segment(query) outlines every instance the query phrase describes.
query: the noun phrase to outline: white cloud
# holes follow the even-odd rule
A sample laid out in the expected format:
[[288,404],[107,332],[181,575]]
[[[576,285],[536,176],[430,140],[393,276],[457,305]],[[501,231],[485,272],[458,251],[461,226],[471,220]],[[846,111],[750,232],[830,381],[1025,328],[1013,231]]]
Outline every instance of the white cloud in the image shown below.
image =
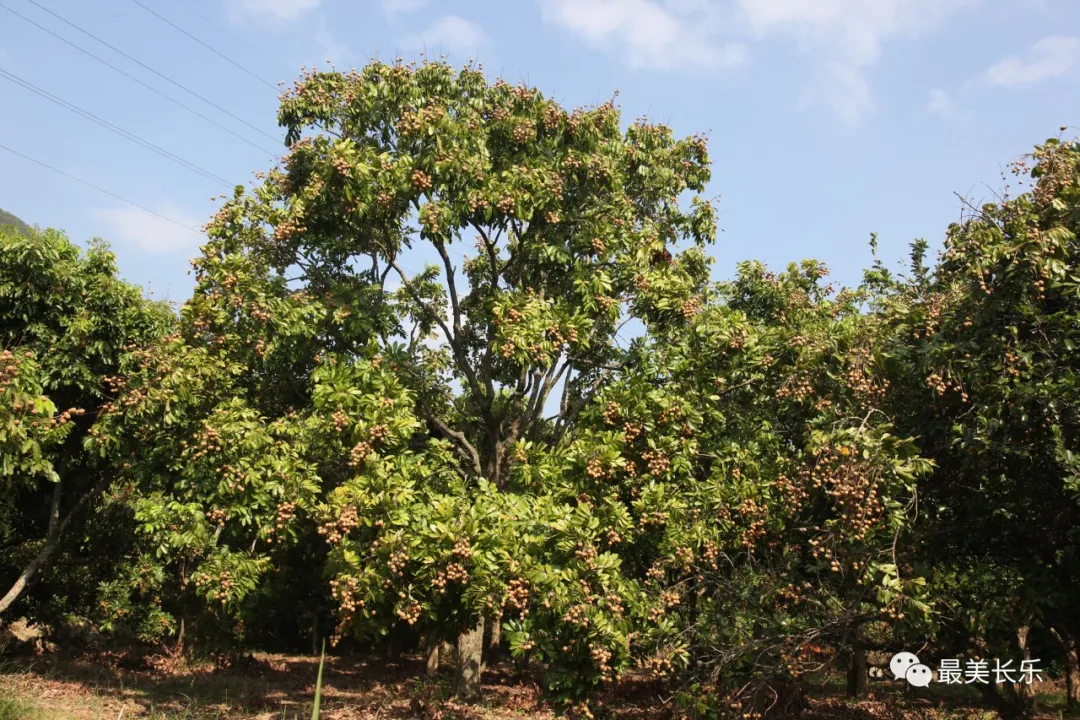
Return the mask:
[[191,228],[199,228],[202,222],[192,215],[174,206],[166,204],[152,208],[164,217],[160,217],[144,210],[132,207],[120,207],[103,210],[99,213],[111,230],[105,238],[136,246],[144,250],[160,252],[172,252],[198,248],[205,240],[205,236],[165,219],[167,217]]
[[402,38],[402,44],[412,50],[423,50],[431,54],[442,52],[455,55],[472,55],[487,42],[487,35],[479,25],[455,15],[445,15],[437,20],[421,31]]
[[984,75],[984,80],[991,85],[1013,87],[1031,84],[1047,79],[1068,74],[1080,64],[1080,39],[1061,36],[1049,36],[1038,41],[1023,56],[1019,55],[1010,56],[989,68]]
[[254,18],[273,24],[279,24],[293,21],[306,14],[320,7],[322,0],[227,0],[230,13],[237,21]]
[[617,53],[631,66],[669,68],[691,65],[713,67],[736,66],[746,58],[745,41],[777,38],[788,40],[809,57],[815,80],[804,90],[801,105],[826,104],[843,123],[856,124],[873,106],[873,94],[868,77],[886,42],[902,37],[913,37],[936,26],[958,9],[976,4],[979,0],[538,0],[545,20],[565,27],[596,45]]
[[867,75],[881,55],[883,46],[887,41],[901,37],[911,37],[937,25],[950,14],[963,7],[974,4],[976,0],[796,0],[736,0],[739,15],[751,35],[760,38],[779,36],[793,40],[800,49],[821,62],[819,77],[810,90],[810,102],[821,98],[842,122],[854,125],[873,107],[873,96]]
[[736,66],[746,61],[746,50],[741,44],[716,42],[701,26],[694,23],[693,14],[711,12],[710,3],[702,0],[680,0],[665,4],[652,0],[541,0],[541,8],[545,21],[566,27],[594,45],[622,55],[631,66],[667,69],[689,65],[712,68]]
[[380,0],[380,4],[384,12],[388,15],[394,16],[394,15],[410,13],[423,8],[428,4],[428,0]]
[[943,89],[935,89],[930,92],[930,96],[927,105],[927,111],[944,119],[949,119],[953,117],[955,112],[955,107],[952,98]]

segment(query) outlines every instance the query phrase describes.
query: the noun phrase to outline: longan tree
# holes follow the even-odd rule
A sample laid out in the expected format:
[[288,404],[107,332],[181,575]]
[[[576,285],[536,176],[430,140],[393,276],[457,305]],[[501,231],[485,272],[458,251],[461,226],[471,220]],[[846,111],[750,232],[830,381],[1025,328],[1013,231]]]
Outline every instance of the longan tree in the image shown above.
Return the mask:
[[[210,240],[195,263],[197,286],[171,350],[161,349],[142,360],[142,375],[124,388],[114,409],[115,427],[100,440],[134,454],[123,474],[132,481],[146,533],[155,534],[158,554],[177,563],[179,547],[191,548],[185,572],[208,600],[243,603],[257,578],[284,562],[283,546],[316,524],[326,544],[340,634],[385,632],[395,624],[419,624],[441,635],[470,630],[473,645],[484,615],[495,616],[515,575],[519,541],[537,524],[523,499],[531,490],[511,468],[528,451],[555,454],[573,440],[581,413],[627,361],[617,332],[632,316],[646,322],[693,303],[708,278],[703,248],[715,235],[712,207],[698,196],[710,174],[702,138],[678,139],[665,127],[639,120],[624,129],[614,104],[568,112],[532,88],[488,81],[479,68],[373,63],[358,72],[310,72],[284,94],[278,120],[287,130],[288,153],[256,189],[229,198],[207,227]],[[462,691],[475,692],[480,661],[475,656],[463,665]],[[135,458],[135,447],[158,449]]]
[[[7,611],[31,583],[41,578],[69,535],[73,525],[81,530],[111,478],[106,468],[82,446],[103,405],[106,389],[105,378],[114,375],[131,349],[151,343],[164,333],[174,319],[167,305],[144,300],[141,289],[119,280],[113,255],[103,243],[93,242],[84,252],[56,230],[0,228],[0,368],[0,542],[5,549],[0,571],[6,592],[0,600],[0,613]],[[61,583],[49,590],[65,598],[78,589]],[[51,598],[42,605],[46,613],[62,604]],[[85,569],[88,564],[77,559],[71,567]]]
[[[904,544],[896,545],[910,525],[917,479],[930,468],[911,439],[897,434],[884,408],[888,383],[875,348],[879,322],[860,311],[865,292],[832,290],[822,264],[808,261],[775,275],[756,262],[743,264],[735,281],[709,287],[698,302],[671,310],[649,322],[649,338],[634,350],[634,359],[589,408],[563,473],[559,478],[564,501],[585,503],[594,522],[575,529],[576,551],[587,568],[618,567],[625,588],[613,598],[569,584],[548,590],[547,601],[559,611],[553,618],[538,610],[520,624],[521,633],[535,633],[549,663],[558,666],[574,655],[599,654],[618,670],[624,658],[682,691],[688,708],[722,715],[795,709],[800,674],[822,663],[818,647],[862,647],[868,637],[890,638],[926,614],[925,580],[903,565]],[[613,657],[601,653],[595,634],[581,639],[561,614],[600,628],[624,628],[625,636]],[[582,572],[589,588],[600,585]]]
[[[1030,658],[1037,634],[1048,633],[1059,640],[1067,669],[1069,703],[1080,704],[1080,665],[1078,654],[1080,603],[1076,580],[1080,565],[1076,550],[1080,505],[1077,462],[1080,402],[1076,354],[1078,323],[1077,233],[1080,228],[1080,144],[1051,139],[1011,167],[1024,191],[968,210],[963,220],[948,227],[943,256],[933,268],[924,264],[925,243],[916,244],[911,277],[899,280],[875,268],[881,315],[895,330],[882,349],[893,356],[894,410],[938,468],[925,484],[920,534],[928,539],[918,555],[933,572],[941,615],[940,644],[949,651],[972,651],[984,657]],[[1030,686],[1022,685],[993,698],[1007,713],[1030,712],[1035,702]]]

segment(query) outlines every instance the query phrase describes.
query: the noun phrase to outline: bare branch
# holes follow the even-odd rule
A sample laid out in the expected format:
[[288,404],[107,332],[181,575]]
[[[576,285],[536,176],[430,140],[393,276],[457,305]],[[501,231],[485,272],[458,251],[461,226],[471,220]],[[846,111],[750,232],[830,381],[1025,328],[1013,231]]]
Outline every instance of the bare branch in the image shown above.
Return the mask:
[[483,475],[481,461],[478,453],[473,445],[469,442],[464,433],[454,430],[441,419],[433,415],[429,414],[425,418],[439,429],[439,430],[458,443],[460,447],[468,453],[473,465],[473,469],[478,476]]

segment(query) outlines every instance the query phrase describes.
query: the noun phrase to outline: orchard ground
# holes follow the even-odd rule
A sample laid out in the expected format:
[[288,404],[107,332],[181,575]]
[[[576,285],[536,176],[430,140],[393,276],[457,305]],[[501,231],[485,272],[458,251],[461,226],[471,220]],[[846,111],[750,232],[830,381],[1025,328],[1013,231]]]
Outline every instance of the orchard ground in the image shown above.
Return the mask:
[[[259,653],[226,670],[207,665],[173,666],[165,656],[136,656],[112,653],[76,655],[51,653],[0,659],[0,720],[114,720],[118,718],[267,720],[310,718],[318,657]],[[357,720],[371,718],[406,718],[491,720],[555,718],[557,713],[541,698],[539,673],[522,672],[511,662],[499,663],[485,672],[482,701],[470,705],[455,702],[450,691],[451,670],[444,669],[437,679],[425,679],[420,656],[404,656],[396,662],[375,656],[327,657],[325,668],[321,719],[328,720]],[[809,708],[799,717],[809,720],[851,720],[992,719],[999,715],[984,707],[971,687],[934,686],[916,691],[892,680],[874,679],[868,699],[845,698],[843,671],[837,669],[819,675],[807,684]],[[617,720],[648,720],[681,717],[661,686],[632,673],[602,695],[599,707]],[[1039,719],[1080,717],[1065,711],[1064,689],[1059,682],[1048,680],[1038,685]]]

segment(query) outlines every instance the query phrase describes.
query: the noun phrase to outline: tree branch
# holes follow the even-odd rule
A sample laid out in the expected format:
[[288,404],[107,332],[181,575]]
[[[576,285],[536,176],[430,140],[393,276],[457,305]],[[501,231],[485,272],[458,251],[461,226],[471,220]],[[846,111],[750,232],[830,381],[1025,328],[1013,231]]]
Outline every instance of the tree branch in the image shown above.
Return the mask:
[[454,430],[442,420],[434,415],[428,414],[425,418],[439,429],[439,430],[458,443],[460,447],[468,453],[473,465],[473,468],[477,476],[482,476],[482,464],[478,453],[473,445],[469,442],[464,433]]

